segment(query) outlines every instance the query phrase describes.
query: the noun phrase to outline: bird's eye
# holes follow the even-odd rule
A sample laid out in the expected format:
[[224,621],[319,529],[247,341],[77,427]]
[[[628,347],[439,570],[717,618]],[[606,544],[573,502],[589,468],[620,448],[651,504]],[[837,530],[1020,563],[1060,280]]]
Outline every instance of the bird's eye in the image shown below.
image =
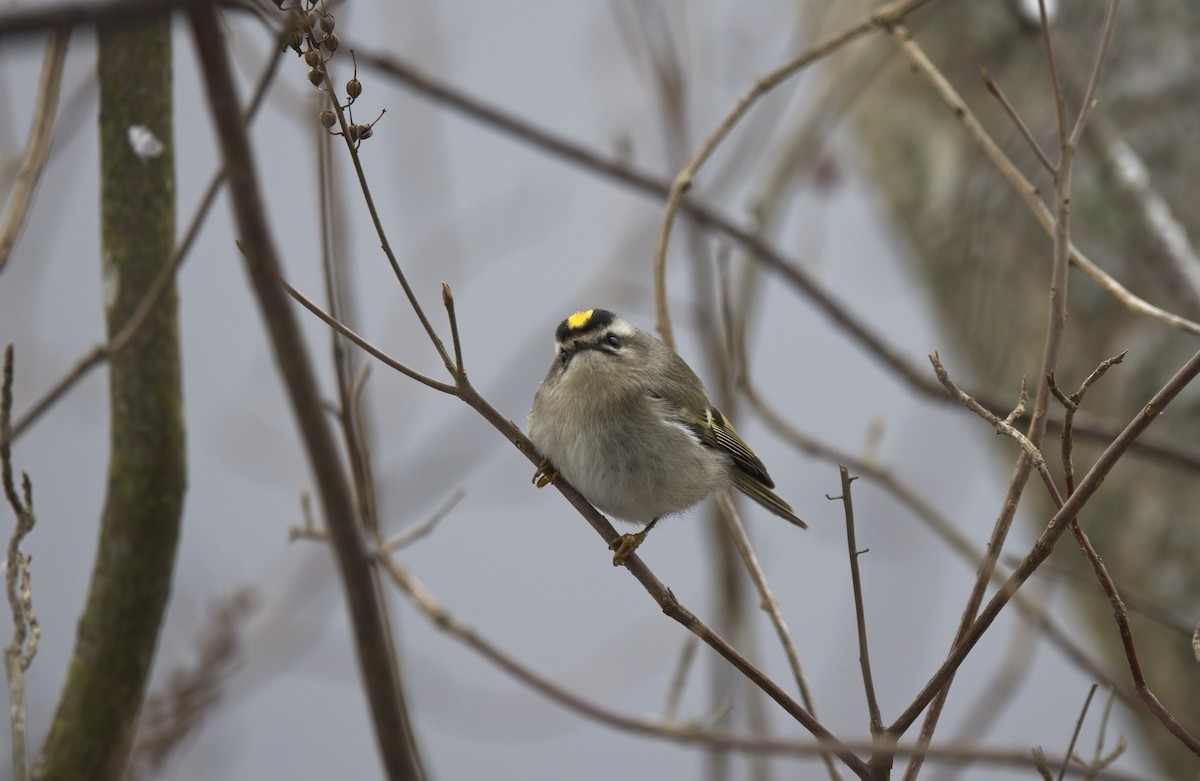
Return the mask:
[[614,348],[619,348],[621,345],[621,340],[616,334],[610,334],[606,336],[606,341],[608,345]]

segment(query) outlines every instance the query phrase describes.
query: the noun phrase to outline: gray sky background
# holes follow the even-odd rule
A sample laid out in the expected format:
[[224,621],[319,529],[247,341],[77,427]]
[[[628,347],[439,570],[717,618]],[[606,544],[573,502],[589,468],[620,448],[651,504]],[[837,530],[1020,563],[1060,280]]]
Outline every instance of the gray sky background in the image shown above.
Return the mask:
[[[213,603],[241,586],[255,588],[261,605],[245,628],[246,660],[215,711],[166,775],[180,779],[381,777],[333,561],[322,545],[287,541],[309,476],[235,248],[227,203],[222,197],[179,277],[190,473],[178,569],[153,686],[190,657]],[[442,333],[439,283],[454,286],[468,368],[477,387],[520,425],[550,358],[555,324],[577,309],[604,305],[651,329],[650,267],[661,205],[414,97],[371,70],[361,69],[360,122],[388,109],[362,152],[392,245]],[[376,366],[367,392],[382,513],[390,533],[422,520],[458,488],[467,496],[431,536],[398,555],[452,613],[514,656],[576,693],[633,716],[658,714],[686,632],[666,618],[555,491],[531,488],[531,466],[467,408]],[[487,101],[611,156],[628,149],[638,167],[668,177],[680,150],[667,148],[644,56],[623,37],[619,20],[636,20],[636,2],[455,2],[352,2],[337,14],[343,49],[332,63],[338,81],[350,77],[349,45],[396,54]],[[769,398],[809,433],[858,453],[876,422],[884,426],[877,456],[983,545],[1016,449],[997,446],[983,422],[915,398],[796,295],[768,274],[752,346],[752,368]],[[702,751],[598,727],[533,693],[431,626],[393,594],[398,643],[421,748],[432,778],[695,778],[705,762]],[[17,414],[99,340],[102,328],[98,249],[95,54],[90,32],[72,38],[57,140],[25,237],[0,281],[0,340],[17,346]],[[743,406],[734,419],[811,529],[804,534],[755,508],[745,508],[746,523],[796,639],[824,722],[840,737],[867,735],[842,520],[837,468],[792,452]],[[16,445],[15,460],[32,477],[40,525],[28,541],[43,645],[28,678],[32,744],[44,737],[68,663],[91,566],[107,461],[107,378],[96,371]],[[854,486],[872,656],[885,722],[895,717],[932,673],[948,645],[974,571],[878,488],[863,480]],[[797,194],[776,242],[916,362],[939,349],[953,373],[968,371],[935,328],[867,183],[854,169],[854,141],[837,128],[826,151],[841,175],[834,187]],[[687,78],[689,150],[712,128],[756,76],[782,63],[807,35],[791,2],[660,3]],[[253,135],[275,234],[293,284],[320,298],[315,152],[316,99],[301,61],[289,55]],[[378,248],[343,152],[335,147],[341,213],[347,222],[361,333],[399,358],[434,375],[441,369]],[[1039,640],[1023,681],[986,739],[1005,748],[1063,751],[1091,682]],[[698,196],[743,219],[771,164],[779,124],[802,115],[813,77],[801,76],[764,101],[697,181]],[[714,614],[706,506],[656,528],[640,554],[683,603],[706,620]],[[180,230],[217,163],[187,28],[177,24],[175,99]],[[22,145],[41,55],[40,39],[0,45],[0,170],[6,182]],[[990,632],[959,675],[939,734],[949,739],[1013,646],[1011,615]],[[676,231],[670,286],[682,354],[712,380],[693,327],[697,305],[683,232]],[[269,52],[268,38],[247,17],[228,23],[245,96]],[[752,609],[757,643],[747,653],[792,692],[785,659],[764,616]],[[709,669],[720,661],[704,648],[680,715],[696,719],[710,708]],[[329,380],[327,331],[304,315],[310,346]],[[778,777],[819,777],[818,763],[780,760]],[[973,768],[965,778],[1030,778],[1033,773]],[[1024,555],[1032,537],[1018,523],[1008,549]],[[767,705],[776,734],[799,734],[783,715]],[[1132,772],[1148,768],[1135,748],[1121,766]],[[0,756],[9,754],[8,731],[0,729]],[[1062,599],[1059,617],[1075,626]],[[1120,706],[1116,729],[1129,733]]]

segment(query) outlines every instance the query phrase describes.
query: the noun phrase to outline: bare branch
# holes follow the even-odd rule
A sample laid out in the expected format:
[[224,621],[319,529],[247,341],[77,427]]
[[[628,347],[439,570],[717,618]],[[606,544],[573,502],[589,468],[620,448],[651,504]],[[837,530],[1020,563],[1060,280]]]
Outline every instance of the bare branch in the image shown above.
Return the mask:
[[460,488],[452,492],[450,496],[424,521],[408,528],[381,543],[381,551],[389,555],[412,544],[432,532],[453,511],[466,495],[466,491]]
[[[517,680],[568,710],[613,729],[667,740],[682,744],[736,750],[748,753],[815,758],[829,749],[819,741],[800,741],[736,734],[703,727],[704,719],[680,723],[669,720],[659,721],[625,715],[573,693],[501,649],[490,640],[449,612],[413,574],[389,556],[382,556],[381,564],[397,588],[432,625],[473,650]],[[930,759],[956,765],[977,762],[1020,768],[1030,768],[1036,764],[1025,750],[991,750],[977,746],[961,745],[918,747],[911,744],[899,744],[893,747],[898,756],[910,756],[920,751]],[[876,741],[860,741],[847,744],[854,751],[867,752],[874,749]],[[1124,774],[1105,773],[1103,777],[1115,781],[1144,781]],[[1083,775],[1075,770],[1072,775]]]
[[393,358],[356,333],[344,324],[336,320],[283,279],[281,283],[288,294],[310,312],[369,354],[391,368],[426,386],[443,393],[455,394],[455,386],[437,381],[412,369]]
[[1095,53],[1092,69],[1080,110],[1066,143],[1073,147],[1077,146],[1096,102],[1096,95],[1115,31],[1115,22],[1120,0],[1110,0],[1102,25],[1100,40]]
[[443,304],[447,312],[452,338],[455,360],[455,369],[458,374],[466,371],[463,364],[462,351],[453,295],[451,288],[447,283],[443,282],[442,289]]
[[1083,724],[1091,702],[1097,689],[1097,685],[1093,684],[1089,689],[1088,694],[1082,707],[1066,751],[1057,777],[1057,781],[1063,781],[1072,755],[1082,729]]
[[0,221],[0,273],[5,269],[25,225],[37,187],[49,156],[58,106],[62,75],[70,32],[70,28],[57,28],[50,36],[46,48],[25,150],[6,209]]
[[1028,126],[991,75],[984,67],[980,66],[980,74],[986,89],[995,97],[1024,138],[1039,161],[1050,174],[1054,173],[1056,167],[1046,154]]
[[[716,497],[722,519],[735,547],[760,595],[762,609],[767,613],[783,648],[804,705],[816,717],[815,703],[799,655],[776,598],[758,561],[737,510],[727,492],[722,491]],[[841,778],[828,752],[822,756],[833,779]]]
[[[0,448],[0,478],[5,496],[15,515],[14,529],[8,544],[4,570],[5,592],[12,616],[13,636],[4,653],[10,705],[9,716],[12,745],[13,778],[17,781],[27,781],[29,775],[24,674],[36,654],[40,635],[39,624],[33,610],[30,568],[30,556],[21,551],[21,544],[37,523],[33,508],[31,483],[27,475],[22,475],[22,495],[18,495],[14,481],[10,445],[4,443]],[[14,369],[13,348],[9,343],[4,350],[3,373],[0,379],[0,434],[7,434],[10,427]]]
[[[1041,36],[1045,50],[1048,66],[1059,135],[1060,150],[1068,145],[1068,135],[1065,100],[1062,89],[1062,79],[1056,63],[1049,17],[1047,12],[1045,0],[1038,0]],[[1062,162],[1060,157],[1060,164],[1052,167],[1055,172],[1060,168]]]
[[1092,566],[1097,578],[1112,604],[1128,665],[1138,694],[1148,709],[1168,731],[1196,755],[1200,757],[1200,737],[1189,732],[1160,701],[1150,688],[1144,676],[1136,650],[1127,612],[1116,586],[1105,565],[1075,517],[1070,520],[1070,527],[1085,557]]
[[685,639],[669,685],[664,707],[663,720],[666,724],[677,724],[679,706],[685,689],[687,680],[693,665],[699,645],[698,638],[690,633]]
[[[861,475],[878,483],[902,505],[908,508],[973,569],[979,569],[986,558],[986,551],[978,547],[961,532],[956,524],[888,470],[869,459],[859,457],[806,436],[774,408],[767,404],[747,378],[743,390],[752,405],[775,432],[800,451],[834,464],[844,464]],[[1106,684],[1127,703],[1134,704],[1139,700],[1135,691],[1116,677],[1114,672],[1075,639],[1072,633],[1053,620],[1043,605],[1022,591],[1013,596],[1018,611],[1056,646],[1066,658],[1090,676]],[[993,567],[990,579],[999,586],[1009,575]],[[1020,564],[1020,558],[1015,558],[1007,564],[1014,568]],[[1048,565],[1044,564],[1039,571],[1044,573]]]
[[1200,353],[1195,353],[1149,401],[1120,434],[1103,452],[1072,494],[1055,514],[1035,543],[1031,551],[981,612],[961,642],[955,646],[943,663],[906,709],[891,726],[891,731],[901,733],[916,719],[970,652],[979,639],[1020,587],[1049,555],[1074,517],[1099,488],[1111,470],[1138,437],[1161,415],[1163,411],[1200,373]]
[[675,347],[666,298],[666,260],[668,241],[673,223],[681,208],[684,194],[690,189],[699,170],[754,104],[769,92],[798,72],[865,34],[877,29],[895,24],[905,16],[931,0],[894,0],[859,21],[811,48],[803,54],[777,69],[757,79],[714,130],[709,135],[672,182],[664,209],[664,213],[657,239],[654,260],[654,284],[656,304],[656,327],[663,342],[671,347]]
[[880,737],[884,730],[871,671],[865,616],[865,612],[858,561],[859,556],[864,552],[857,548],[851,485],[855,477],[851,477],[846,466],[840,466],[839,471],[841,481],[842,493],[839,497],[843,504],[849,560],[859,647],[859,659],[868,708],[870,733],[876,737]]
[[[1046,469],[1045,460],[1038,447],[1008,421],[997,416],[959,388],[948,374],[937,353],[933,353],[929,357],[938,378],[946,388],[948,392],[964,406],[990,423],[998,433],[1011,438],[1019,444],[1033,465],[1039,472]],[[1024,405],[1025,387],[1022,381],[1022,401],[1018,404],[1018,409]]]
[[390,778],[420,778],[424,775],[412,736],[399,679],[395,676],[391,656],[391,639],[387,634],[370,552],[361,536],[361,528],[335,442],[321,412],[321,399],[309,357],[280,281],[280,262],[267,224],[246,130],[236,103],[236,90],[226,49],[225,34],[212,7],[190,9],[189,15],[204,77],[207,95],[229,178],[234,215],[245,251],[246,264],[305,446],[339,565],[355,633],[358,662],[364,679],[371,684],[363,687],[371,706],[378,747]]

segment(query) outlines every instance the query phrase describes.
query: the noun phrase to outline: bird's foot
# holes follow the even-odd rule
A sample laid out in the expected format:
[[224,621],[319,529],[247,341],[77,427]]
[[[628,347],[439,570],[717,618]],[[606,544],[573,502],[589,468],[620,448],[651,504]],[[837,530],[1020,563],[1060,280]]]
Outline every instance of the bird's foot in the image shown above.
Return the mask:
[[628,556],[632,555],[642,543],[650,531],[658,521],[656,517],[640,532],[621,535],[609,543],[609,549],[614,551],[613,566],[622,566]]
[[613,566],[620,566],[624,564],[626,558],[630,555],[634,553],[644,540],[647,532],[644,529],[642,532],[625,534],[613,540],[609,545],[609,549],[614,551],[613,562]]
[[549,459],[543,459],[538,466],[531,480],[539,490],[552,483],[558,478],[559,474],[557,470],[553,467]]

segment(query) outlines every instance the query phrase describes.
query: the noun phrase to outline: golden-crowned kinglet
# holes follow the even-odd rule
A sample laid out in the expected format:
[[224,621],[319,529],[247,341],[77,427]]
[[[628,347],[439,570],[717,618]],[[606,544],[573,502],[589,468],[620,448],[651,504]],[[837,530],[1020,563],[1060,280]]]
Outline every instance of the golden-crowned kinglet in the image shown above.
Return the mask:
[[690,508],[719,489],[734,486],[768,510],[803,528],[808,528],[788,504],[771,490],[775,486],[758,456],[745,444],[726,417],[710,404],[702,383],[684,360],[662,342],[609,311],[594,309],[575,313],[560,324],[556,332],[556,357],[536,392],[529,418],[529,437],[545,458],[533,479],[542,488],[559,474],[599,509],[619,519],[648,524],[642,532],[622,536],[612,544],[615,565],[632,553],[659,518]]

